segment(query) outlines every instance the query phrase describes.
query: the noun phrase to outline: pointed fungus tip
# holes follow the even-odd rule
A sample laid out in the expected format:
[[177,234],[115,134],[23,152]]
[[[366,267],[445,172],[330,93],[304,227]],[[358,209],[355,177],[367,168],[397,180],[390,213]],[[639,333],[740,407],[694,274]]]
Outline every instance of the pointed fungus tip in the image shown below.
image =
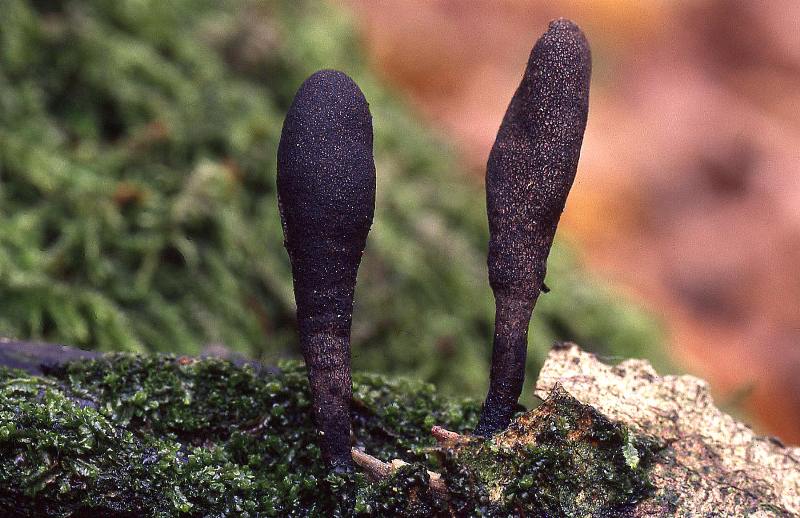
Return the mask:
[[560,18],[551,21],[546,32],[538,39],[531,53],[529,65],[537,61],[541,62],[546,61],[552,64],[560,62],[567,64],[577,69],[591,69],[591,53],[588,41],[584,33],[576,23],[566,18]]
[[567,18],[560,18],[549,21],[548,30],[541,36],[539,41],[557,39],[575,44],[580,47],[585,47],[588,51],[588,41],[583,31],[578,24]]
[[574,32],[582,33],[582,32],[578,25],[573,21],[567,18],[563,17],[559,17],[554,19],[549,22],[548,27],[548,32],[558,30],[566,30]]

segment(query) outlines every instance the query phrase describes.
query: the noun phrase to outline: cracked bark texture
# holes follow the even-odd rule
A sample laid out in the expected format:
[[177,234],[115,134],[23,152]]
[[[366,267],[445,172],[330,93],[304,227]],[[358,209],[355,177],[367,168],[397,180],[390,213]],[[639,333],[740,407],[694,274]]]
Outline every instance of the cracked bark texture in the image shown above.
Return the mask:
[[320,432],[320,443],[324,460],[335,467],[350,467],[350,402],[352,395],[350,360],[350,337],[354,291],[357,273],[374,213],[376,180],[373,153],[372,119],[366,99],[356,84],[344,73],[324,69],[312,75],[299,88],[285,120],[278,151],[278,199],[286,246],[291,260],[301,347],[307,367],[313,402],[314,417]]
[[565,18],[551,21],[548,31],[537,42],[532,51],[522,80],[509,105],[488,160],[486,178],[487,206],[490,234],[488,261],[489,278],[496,302],[495,329],[489,390],[476,434],[487,436],[506,428],[513,414],[524,382],[528,326],[545,277],[547,259],[560,217],[575,176],[588,113],[591,56],[587,40],[578,26]]
[[710,395],[707,382],[692,376],[660,376],[646,360],[627,360],[615,366],[606,365],[574,344],[562,344],[553,348],[540,374],[536,387],[536,395],[545,398],[558,383],[581,402],[592,406],[611,419],[625,423],[635,432],[655,438],[666,446],[658,455],[651,473],[651,479],[656,489],[655,495],[638,506],[632,516],[800,516],[800,448],[784,446],[778,439],[758,436],[747,426],[716,408]]

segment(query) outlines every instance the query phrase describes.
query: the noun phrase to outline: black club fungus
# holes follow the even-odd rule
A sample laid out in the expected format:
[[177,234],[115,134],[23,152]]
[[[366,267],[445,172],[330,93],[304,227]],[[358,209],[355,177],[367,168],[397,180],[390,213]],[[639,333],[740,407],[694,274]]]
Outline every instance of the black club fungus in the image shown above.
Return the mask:
[[285,120],[278,150],[278,199],[286,246],[292,266],[301,347],[306,362],[313,401],[314,418],[320,433],[320,445],[325,460],[334,468],[349,468],[352,464],[350,453],[350,402],[352,393],[350,363],[350,335],[354,290],[358,268],[373,218],[375,199],[375,173],[371,114],[366,99],[356,84],[344,73],[324,69],[312,75],[299,88]]
[[504,429],[511,419],[523,386],[525,367],[528,328],[534,307],[544,282],[547,260],[558,222],[575,175],[587,118],[591,60],[588,42],[577,25],[566,19],[552,21],[548,30],[537,42],[532,51],[522,80],[509,105],[488,160],[486,178],[487,208],[490,231],[488,262],[490,283],[496,299],[496,315],[490,386],[476,434],[487,436]]

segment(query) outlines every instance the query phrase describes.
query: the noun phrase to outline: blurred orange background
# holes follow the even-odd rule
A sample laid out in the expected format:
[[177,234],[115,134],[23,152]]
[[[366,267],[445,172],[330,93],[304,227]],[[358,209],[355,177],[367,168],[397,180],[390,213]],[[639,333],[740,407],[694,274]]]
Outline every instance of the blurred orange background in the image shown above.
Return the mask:
[[589,121],[577,178],[562,221],[560,235],[576,244],[589,268],[636,297],[669,325],[672,359],[679,368],[709,380],[720,405],[740,403],[762,432],[776,434],[789,443],[800,444],[800,275],[800,90],[800,1],[780,0],[764,3],[741,0],[674,1],[608,0],[581,1],[445,0],[339,0],[354,14],[375,69],[458,147],[468,176],[482,183],[486,159],[505,109],[520,79],[532,45],[552,18],[564,16],[579,23],[593,47],[593,74]]

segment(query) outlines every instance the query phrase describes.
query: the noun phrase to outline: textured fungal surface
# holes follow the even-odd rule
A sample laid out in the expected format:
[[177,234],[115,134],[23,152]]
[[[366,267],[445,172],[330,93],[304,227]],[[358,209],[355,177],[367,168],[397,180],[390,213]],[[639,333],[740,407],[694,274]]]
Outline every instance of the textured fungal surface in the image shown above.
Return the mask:
[[523,386],[527,343],[527,332],[533,309],[544,281],[547,258],[566,199],[574,179],[587,118],[591,59],[588,43],[580,29],[571,21],[561,19],[551,22],[548,30],[538,41],[533,49],[523,78],[507,110],[488,160],[486,177],[487,207],[490,231],[488,263],[490,283],[496,300],[496,315],[490,387],[476,434],[489,435],[506,427],[511,419]]
[[372,148],[372,121],[367,102],[357,85],[345,74],[330,69],[312,74],[300,87],[286,117],[278,150],[278,200],[285,238],[285,245],[291,260],[301,346],[307,366],[313,399],[314,416],[320,430],[323,458],[335,466],[350,465],[350,424],[349,405],[351,397],[350,334],[354,289],[359,265],[373,217],[375,200],[375,170]]

